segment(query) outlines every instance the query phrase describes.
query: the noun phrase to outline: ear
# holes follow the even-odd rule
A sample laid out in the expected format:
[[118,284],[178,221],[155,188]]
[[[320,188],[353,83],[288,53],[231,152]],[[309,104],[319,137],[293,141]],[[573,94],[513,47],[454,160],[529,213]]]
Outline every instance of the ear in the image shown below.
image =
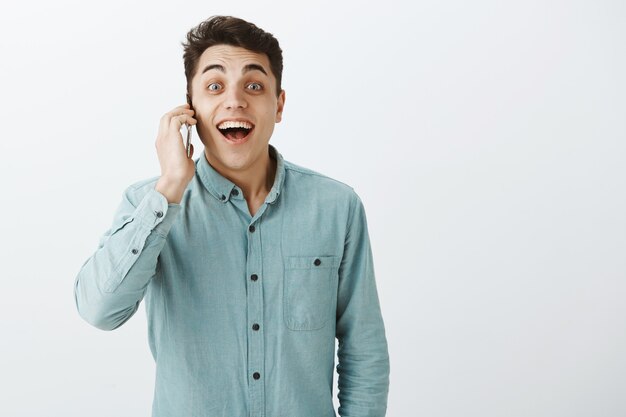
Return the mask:
[[282,89],[277,101],[277,111],[276,115],[275,122],[278,123],[282,120],[282,114],[284,106],[285,100],[285,91],[286,90]]

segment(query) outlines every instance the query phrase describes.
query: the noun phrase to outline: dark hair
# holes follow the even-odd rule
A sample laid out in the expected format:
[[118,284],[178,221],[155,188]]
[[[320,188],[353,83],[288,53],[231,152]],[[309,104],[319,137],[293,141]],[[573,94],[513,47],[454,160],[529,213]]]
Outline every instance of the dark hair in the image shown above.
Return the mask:
[[268,56],[272,72],[276,79],[276,96],[280,96],[283,65],[282,51],[276,38],[270,33],[264,31],[253,24],[237,17],[216,15],[209,18],[190,30],[186,36],[186,42],[181,42],[184,49],[183,57],[185,73],[187,84],[187,95],[191,97],[191,82],[198,69],[198,63],[201,55],[209,47],[220,44],[242,47],[251,51],[259,53],[264,53]]

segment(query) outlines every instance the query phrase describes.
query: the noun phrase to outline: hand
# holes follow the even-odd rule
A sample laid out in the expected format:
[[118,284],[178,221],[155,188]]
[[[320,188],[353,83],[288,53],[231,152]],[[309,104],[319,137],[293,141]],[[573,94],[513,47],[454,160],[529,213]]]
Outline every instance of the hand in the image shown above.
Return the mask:
[[195,125],[198,121],[193,118],[194,112],[187,103],[173,109],[161,117],[158,134],[155,144],[161,168],[161,176],[155,188],[165,196],[169,202],[179,202],[186,187],[195,174],[195,164],[192,158],[194,149],[192,144],[190,147],[190,156],[188,159],[182,136],[180,130],[184,122],[190,125]]

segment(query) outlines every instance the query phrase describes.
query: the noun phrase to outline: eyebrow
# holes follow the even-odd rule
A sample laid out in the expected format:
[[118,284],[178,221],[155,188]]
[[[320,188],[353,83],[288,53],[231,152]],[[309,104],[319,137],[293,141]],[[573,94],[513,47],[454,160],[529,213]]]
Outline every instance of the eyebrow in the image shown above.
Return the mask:
[[[242,74],[244,74],[250,71],[257,70],[261,72],[267,76],[268,75],[264,68],[260,65],[256,64],[247,64],[242,70]],[[226,72],[225,67],[219,64],[210,64],[212,65],[208,65],[202,70],[201,74],[203,74],[208,71],[214,69],[218,70],[224,73]]]

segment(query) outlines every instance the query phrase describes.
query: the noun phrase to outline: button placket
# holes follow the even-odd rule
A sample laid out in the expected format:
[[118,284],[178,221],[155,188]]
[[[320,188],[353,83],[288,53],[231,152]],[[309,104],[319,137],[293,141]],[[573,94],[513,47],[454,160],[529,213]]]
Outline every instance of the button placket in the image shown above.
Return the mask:
[[[250,279],[246,293],[247,305],[247,322],[249,327],[247,332],[248,344],[248,369],[255,371],[252,375],[254,380],[259,380],[264,370],[265,347],[262,329],[264,311],[263,294],[263,285],[259,278],[263,272],[262,269],[261,237],[260,230],[256,229],[255,225],[251,224],[248,226],[247,259],[246,266]],[[265,393],[264,384],[254,384],[250,386],[251,391],[250,396],[251,401],[250,406],[250,410],[263,410],[265,407]],[[256,220],[257,226],[260,220]],[[255,411],[253,415],[257,415]]]

